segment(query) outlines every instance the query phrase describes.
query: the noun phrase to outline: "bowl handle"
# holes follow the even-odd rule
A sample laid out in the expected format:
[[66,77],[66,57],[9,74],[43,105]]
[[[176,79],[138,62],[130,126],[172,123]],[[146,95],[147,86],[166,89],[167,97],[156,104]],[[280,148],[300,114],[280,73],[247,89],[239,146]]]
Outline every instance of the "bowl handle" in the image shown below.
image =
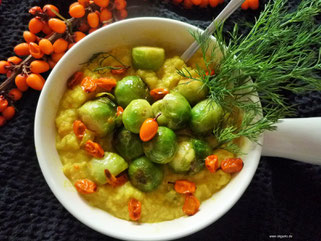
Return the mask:
[[277,131],[268,131],[264,133],[264,141],[262,153],[263,156],[270,156],[286,158],[308,163],[321,165],[321,117],[315,117],[313,118],[304,118],[282,119],[277,123]]

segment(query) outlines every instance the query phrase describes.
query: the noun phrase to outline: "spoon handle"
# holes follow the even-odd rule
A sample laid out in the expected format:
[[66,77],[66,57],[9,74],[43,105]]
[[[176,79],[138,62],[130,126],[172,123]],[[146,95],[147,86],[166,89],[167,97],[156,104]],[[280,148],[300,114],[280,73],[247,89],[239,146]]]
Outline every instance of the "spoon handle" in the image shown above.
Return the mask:
[[[217,25],[218,25],[226,20],[233,12],[239,8],[244,1],[245,0],[231,0],[228,4],[220,13],[214,20],[205,30],[202,35],[211,35],[214,31]],[[195,40],[189,47],[181,56],[185,63],[186,62],[192,57],[199,48],[199,45]]]
[[264,133],[264,141],[262,153],[263,156],[271,156],[287,158],[313,164],[317,164],[321,165],[321,117],[316,117],[312,118],[305,118],[283,119],[277,124],[277,131],[267,132]]

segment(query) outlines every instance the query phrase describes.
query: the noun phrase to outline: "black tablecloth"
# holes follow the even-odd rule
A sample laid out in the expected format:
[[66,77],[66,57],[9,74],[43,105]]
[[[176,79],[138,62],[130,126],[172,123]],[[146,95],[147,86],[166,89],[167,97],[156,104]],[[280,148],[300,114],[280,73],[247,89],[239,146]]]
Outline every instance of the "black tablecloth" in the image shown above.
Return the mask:
[[[85,226],[68,213],[57,200],[49,189],[39,168],[34,148],[33,133],[34,116],[39,93],[30,89],[17,104],[18,114],[5,126],[0,128],[0,240],[113,240],[96,232]],[[292,240],[308,240],[314,241],[321,240],[321,167],[278,158],[269,158],[263,157],[252,182],[244,194],[234,207],[218,221],[201,231],[183,239],[187,240],[269,240],[274,239],[269,235],[292,235]],[[50,2],[57,5],[64,14],[72,1],[66,0],[3,0],[0,6],[0,56],[1,60],[13,55],[13,46],[22,41],[22,33],[25,29],[30,18],[28,10],[31,6],[38,5],[42,6]],[[212,10],[184,10],[167,2],[161,1],[128,0],[129,17],[142,16],[159,16],[177,19],[203,27],[207,26],[212,17],[216,16],[222,7]],[[321,96],[319,92],[311,92],[304,95],[290,97],[292,104],[296,104],[297,117],[321,116]],[[253,21],[259,11],[237,11],[226,24],[226,30],[231,29],[233,22]],[[144,4],[144,7],[137,7],[136,4]],[[247,28],[240,28],[246,32]]]

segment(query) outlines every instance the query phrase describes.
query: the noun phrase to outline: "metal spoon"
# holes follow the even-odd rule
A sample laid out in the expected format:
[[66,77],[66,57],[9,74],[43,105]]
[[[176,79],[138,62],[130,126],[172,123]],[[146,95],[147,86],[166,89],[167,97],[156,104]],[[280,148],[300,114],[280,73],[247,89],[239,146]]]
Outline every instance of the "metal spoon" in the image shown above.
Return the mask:
[[[228,4],[214,20],[206,29],[203,34],[203,35],[208,36],[212,34],[217,26],[221,23],[225,21],[231,14],[241,6],[244,1],[245,0],[231,0]],[[195,41],[194,41],[185,52],[181,55],[181,59],[183,59],[185,63],[186,62],[192,57],[199,48],[199,44]]]

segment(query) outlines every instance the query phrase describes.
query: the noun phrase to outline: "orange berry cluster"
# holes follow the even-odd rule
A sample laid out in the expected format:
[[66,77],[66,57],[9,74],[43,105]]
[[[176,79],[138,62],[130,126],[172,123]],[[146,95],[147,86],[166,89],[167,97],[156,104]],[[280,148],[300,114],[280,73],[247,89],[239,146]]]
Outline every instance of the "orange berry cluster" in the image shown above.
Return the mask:
[[[53,68],[65,53],[76,43],[93,31],[114,21],[123,19],[127,17],[127,12],[126,8],[127,4],[126,0],[79,0],[70,5],[69,12],[71,19],[66,19],[60,15],[59,10],[55,5],[48,4],[43,7],[35,6],[30,9],[29,13],[33,16],[28,25],[28,30],[23,32],[23,37],[25,42],[19,44],[14,47],[14,51],[17,56],[13,56],[5,60],[0,61],[0,74],[6,74],[7,80],[0,84],[0,127],[2,126],[15,115],[15,110],[13,103],[22,97],[22,93],[30,88],[41,91],[45,83],[45,79],[41,74],[46,72]],[[5,89],[12,85],[11,80],[15,82],[16,88],[10,89]]]
[[[224,3],[224,0],[172,0],[173,3],[177,5],[181,4],[185,9],[190,9],[194,6],[197,6],[201,8],[205,8],[209,6],[210,7],[214,8],[223,3]],[[245,0],[245,1],[241,6],[243,10],[246,10],[250,8],[250,9],[255,10],[259,8],[259,0]]]
[[182,4],[183,7],[187,9],[191,9],[193,6],[197,6],[201,8],[205,8],[209,6],[213,8],[225,2],[223,1],[225,0],[172,0],[173,3],[177,5],[180,4]]

